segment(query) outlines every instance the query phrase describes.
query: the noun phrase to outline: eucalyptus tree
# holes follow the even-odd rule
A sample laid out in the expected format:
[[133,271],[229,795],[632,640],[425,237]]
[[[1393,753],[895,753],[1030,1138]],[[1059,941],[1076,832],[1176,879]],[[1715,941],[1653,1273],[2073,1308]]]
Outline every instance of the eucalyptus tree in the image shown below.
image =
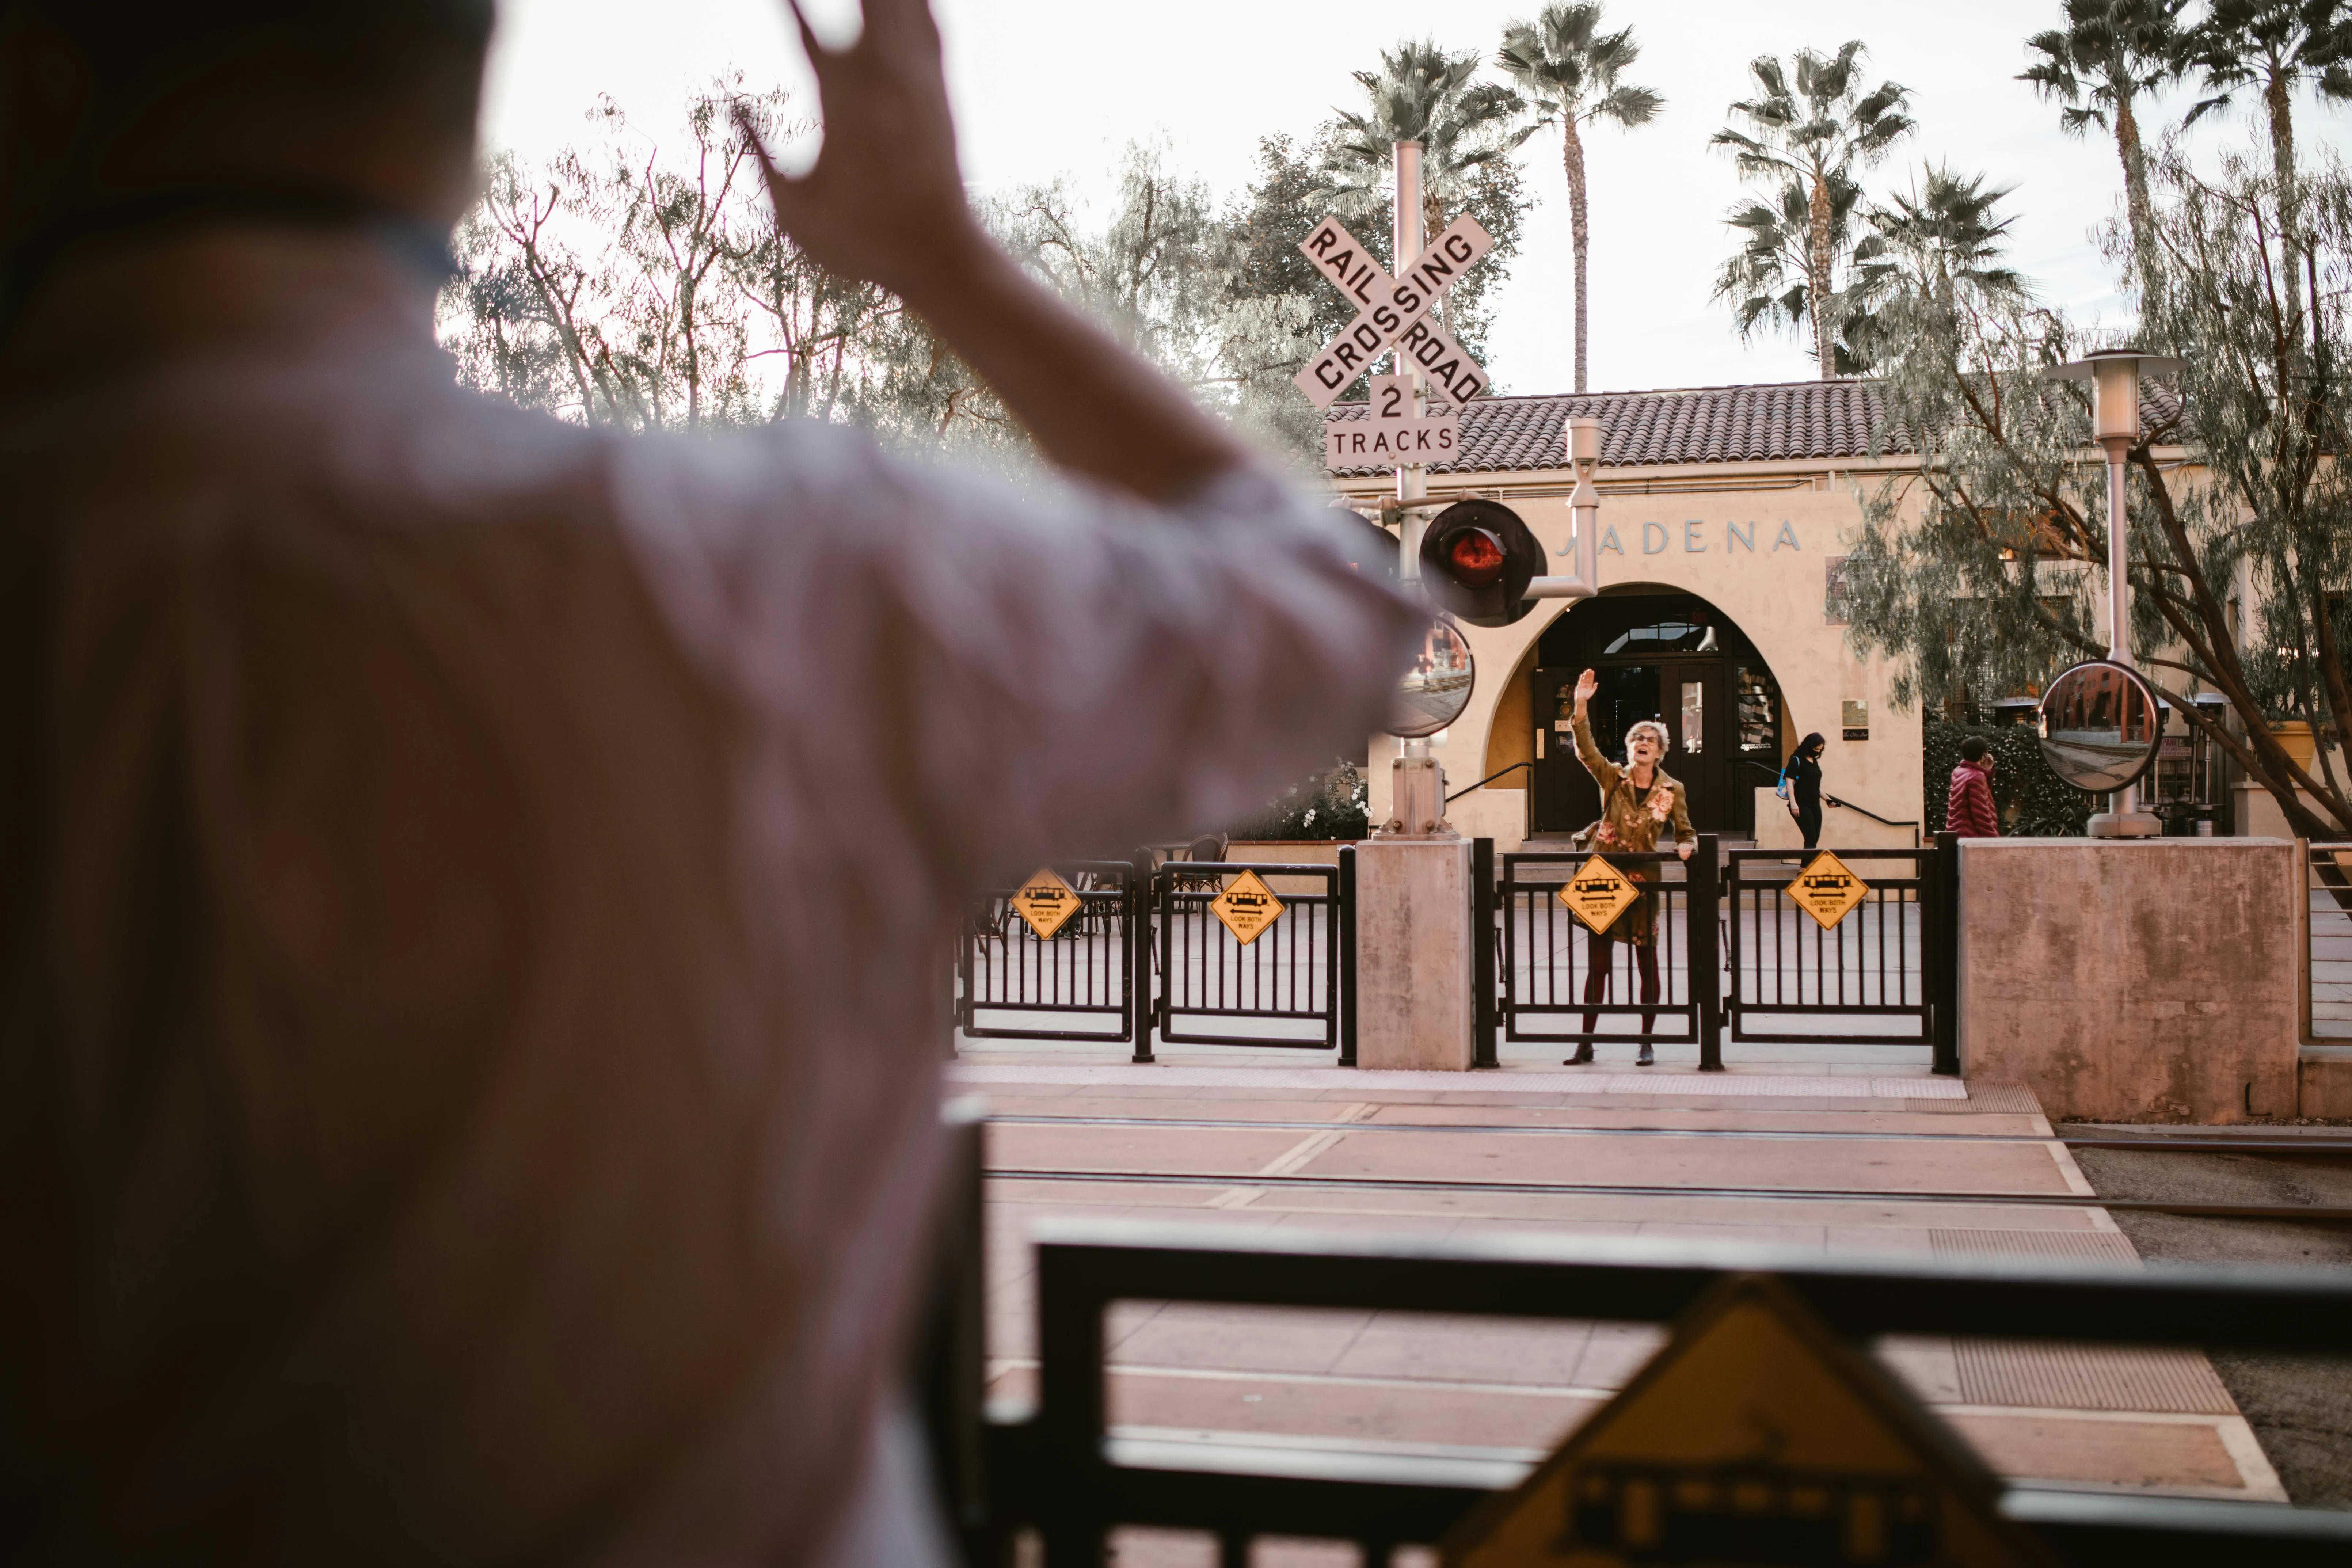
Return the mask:
[[[1463,211],[1485,175],[1534,132],[1522,123],[1526,106],[1517,94],[1499,85],[1475,80],[1482,61],[1475,51],[1451,53],[1426,40],[1404,42],[1381,53],[1380,70],[1352,73],[1367,100],[1363,111],[1337,110],[1338,132],[1327,150],[1328,195],[1343,216],[1362,217],[1391,199],[1394,148],[1402,141],[1420,143],[1423,234],[1433,235],[1444,226],[1447,210]],[[1439,301],[1440,319],[1451,330],[1456,303],[1451,291]],[[1386,235],[1367,240],[1378,248]],[[1412,258],[1391,258],[1394,266]]]
[[1859,40],[1850,40],[1830,56],[1800,48],[1786,65],[1776,56],[1758,57],[1748,67],[1758,95],[1730,104],[1728,113],[1736,122],[1717,132],[1711,143],[1733,153],[1741,176],[1781,194],[1792,180],[1801,186],[1806,199],[1805,300],[1820,374],[1825,378],[1837,374],[1832,300],[1836,293],[1836,207],[1843,185],[1858,185],[1857,174],[1882,160],[1916,124],[1907,114],[1908,90],[1889,79],[1865,90],[1860,67],[1866,49]]
[[[2158,157],[2150,171],[2166,287],[2144,301],[2144,341],[2183,357],[2178,385],[2151,388],[2152,419],[2128,458],[2130,647],[2172,710],[2272,795],[2295,834],[2331,840],[2352,833],[2352,793],[2324,746],[2310,767],[2288,755],[2273,728],[2288,719],[2352,733],[2352,490],[2332,459],[2352,425],[2352,384],[2341,373],[2352,350],[2352,181],[2333,166],[2305,182],[2303,235],[2290,246],[2281,216],[2282,184],[2260,164],[2231,156],[2210,177],[2177,153]],[[1963,286],[1960,269],[1948,294],[1907,279],[1879,309],[1888,353],[1880,369],[1885,423],[1915,443],[1918,460],[1872,495],[1844,566],[1850,644],[1859,655],[1889,655],[1896,701],[2038,691],[2063,665],[2105,653],[2093,607],[2104,600],[2107,539],[2103,460],[2092,445],[2089,400],[2078,383],[2051,383],[2042,373],[2088,346],[2071,322],[2019,294]],[[2302,331],[2288,331],[2290,305],[2273,280],[2296,257],[2318,284]],[[2229,723],[2190,700],[2199,689],[2221,694],[2238,721]]]
[[1619,80],[1640,55],[1631,26],[1609,33],[1601,32],[1602,5],[1592,0],[1547,5],[1533,21],[1507,25],[1496,59],[1532,107],[1538,129],[1558,121],[1563,132],[1562,154],[1571,224],[1574,305],[1574,391],[1583,393],[1588,385],[1588,263],[1590,237],[1587,174],[1582,127],[1606,121],[1628,128],[1647,124],[1665,101],[1653,89]]
[[2187,0],[2063,0],[2063,26],[2035,34],[2026,43],[2034,62],[2017,79],[2032,83],[2042,96],[2062,104],[2061,124],[2069,133],[2084,136],[2093,126],[2113,134],[2123,172],[2127,221],[2137,278],[2145,297],[2150,289],[2157,252],[2148,185],[2148,157],[2140,129],[2142,101],[2179,74],[2183,37],[2179,17]]

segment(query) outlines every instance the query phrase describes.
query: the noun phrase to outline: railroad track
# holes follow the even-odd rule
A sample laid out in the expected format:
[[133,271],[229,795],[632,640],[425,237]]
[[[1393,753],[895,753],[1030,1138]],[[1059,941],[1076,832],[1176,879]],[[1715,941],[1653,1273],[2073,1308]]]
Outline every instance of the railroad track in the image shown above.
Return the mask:
[[[1516,1195],[1701,1198],[1731,1202],[1864,1203],[2099,1208],[2195,1216],[2329,1223],[2352,1223],[2352,1207],[2211,1203],[2044,1193],[1527,1182],[1360,1175],[1002,1166],[989,1167],[992,1179],[1042,1182],[1373,1192],[1451,1192]],[[1560,1138],[1633,1138],[2000,1145],[2056,1144],[2070,1148],[2155,1150],[2170,1152],[2352,1156],[2352,1140],[2287,1136],[2232,1135],[2215,1137],[2083,1137],[1894,1131],[1466,1124],[1176,1117],[1011,1114],[989,1119],[1008,1126],[1115,1127],[1230,1131],[1297,1131],[1318,1133]]]
[[2352,1156],[2352,1139],[2245,1135],[2213,1137],[2090,1137],[1906,1131],[1831,1131],[1582,1126],[1553,1124],[1471,1124],[1155,1117],[992,1114],[989,1121],[1011,1125],[1123,1126],[1223,1131],[1277,1131],[1559,1136],[1891,1142],[1948,1142],[1975,1145],[2058,1143],[2070,1148],[2128,1149],[2200,1153],[2242,1153]]

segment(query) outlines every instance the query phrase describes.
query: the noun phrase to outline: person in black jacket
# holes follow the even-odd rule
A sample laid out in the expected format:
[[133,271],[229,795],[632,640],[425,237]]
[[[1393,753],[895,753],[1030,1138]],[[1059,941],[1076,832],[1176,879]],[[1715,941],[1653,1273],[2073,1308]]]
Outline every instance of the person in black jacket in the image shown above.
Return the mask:
[[1825,748],[1825,739],[1820,732],[1807,734],[1791,753],[1782,773],[1788,805],[1799,826],[1806,849],[1816,848],[1822,826],[1822,774],[1819,760]]

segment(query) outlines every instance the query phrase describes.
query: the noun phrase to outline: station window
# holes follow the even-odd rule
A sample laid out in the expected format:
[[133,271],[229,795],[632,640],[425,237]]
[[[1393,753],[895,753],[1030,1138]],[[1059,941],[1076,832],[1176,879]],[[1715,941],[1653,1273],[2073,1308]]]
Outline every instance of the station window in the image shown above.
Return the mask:
[[1781,734],[1780,694],[1769,670],[1741,666],[1736,669],[1736,709],[1741,751],[1779,753]]

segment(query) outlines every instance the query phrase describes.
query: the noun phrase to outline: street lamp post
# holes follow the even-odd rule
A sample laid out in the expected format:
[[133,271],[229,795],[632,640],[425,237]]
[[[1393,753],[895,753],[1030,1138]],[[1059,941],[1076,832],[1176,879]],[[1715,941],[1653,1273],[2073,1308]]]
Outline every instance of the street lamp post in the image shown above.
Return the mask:
[[[2135,669],[2129,642],[2129,602],[2127,574],[2127,521],[2125,466],[2128,452],[2142,440],[2140,382],[2143,374],[2179,369],[2179,359],[2149,354],[2131,346],[2098,352],[2045,373],[2053,379],[2088,380],[2093,384],[2095,438],[2105,453],[2107,479],[2109,662]],[[2108,811],[2094,816],[2087,826],[2091,837],[2154,837],[2161,833],[2161,823],[2153,816],[2132,809],[2127,789],[2111,794]]]

